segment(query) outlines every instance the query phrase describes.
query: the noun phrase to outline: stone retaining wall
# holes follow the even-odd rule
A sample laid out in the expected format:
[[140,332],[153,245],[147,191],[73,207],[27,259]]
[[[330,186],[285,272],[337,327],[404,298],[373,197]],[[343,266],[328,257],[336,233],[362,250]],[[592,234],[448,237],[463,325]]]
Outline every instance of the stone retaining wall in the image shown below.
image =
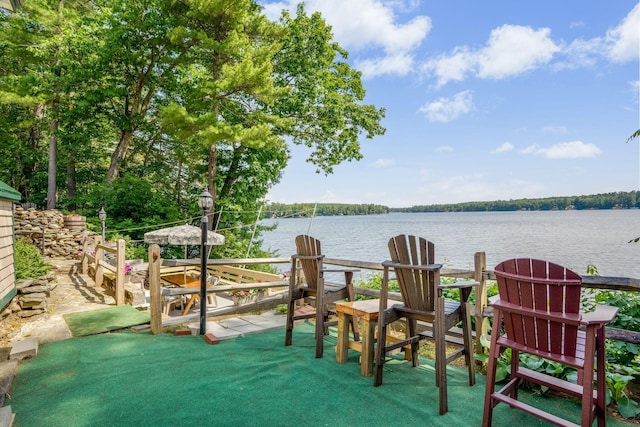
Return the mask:
[[83,233],[87,233],[92,237],[99,235],[95,232],[80,230],[72,230],[64,226],[64,216],[59,210],[49,210],[39,211],[33,208],[25,209],[16,205],[14,216],[16,238],[21,238],[34,245],[39,248],[45,257],[51,257],[69,259],[79,259],[79,254],[82,249],[83,237]]

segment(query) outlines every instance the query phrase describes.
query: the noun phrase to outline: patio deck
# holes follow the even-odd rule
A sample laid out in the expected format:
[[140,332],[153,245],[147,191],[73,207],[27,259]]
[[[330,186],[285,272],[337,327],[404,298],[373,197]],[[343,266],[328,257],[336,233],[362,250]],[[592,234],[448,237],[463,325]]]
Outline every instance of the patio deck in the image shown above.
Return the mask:
[[[179,426],[184,425],[246,426],[261,425],[288,426],[372,426],[393,425],[400,421],[403,425],[468,426],[481,424],[485,377],[479,374],[476,386],[469,388],[464,370],[449,368],[450,412],[439,417],[432,361],[423,360],[421,368],[413,369],[409,363],[398,359],[385,364],[385,384],[374,389],[371,378],[359,375],[358,353],[350,351],[348,364],[338,364],[335,360],[335,331],[325,339],[325,358],[315,359],[313,329],[308,323],[294,329],[293,347],[283,347],[284,331],[281,327],[222,341],[217,345],[209,345],[199,336],[152,335],[147,333],[116,333],[64,340],[43,345],[37,357],[23,362],[18,369],[7,405],[12,405],[16,427],[40,425],[55,426],[133,425]],[[494,413],[495,425],[546,425],[528,415],[500,405]],[[529,395],[535,404],[579,415],[579,406],[570,400]],[[632,425],[608,418],[609,426],[625,426]]]

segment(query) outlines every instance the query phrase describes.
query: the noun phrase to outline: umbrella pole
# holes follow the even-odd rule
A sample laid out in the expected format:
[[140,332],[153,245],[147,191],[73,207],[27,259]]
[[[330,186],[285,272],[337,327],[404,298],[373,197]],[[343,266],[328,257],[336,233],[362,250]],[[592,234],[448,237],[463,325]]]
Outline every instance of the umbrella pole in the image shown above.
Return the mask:
[[205,213],[202,218],[201,227],[202,227],[201,238],[201,263],[200,286],[200,335],[206,334],[206,313],[207,297],[206,299],[207,260],[208,255],[207,250],[208,217]]

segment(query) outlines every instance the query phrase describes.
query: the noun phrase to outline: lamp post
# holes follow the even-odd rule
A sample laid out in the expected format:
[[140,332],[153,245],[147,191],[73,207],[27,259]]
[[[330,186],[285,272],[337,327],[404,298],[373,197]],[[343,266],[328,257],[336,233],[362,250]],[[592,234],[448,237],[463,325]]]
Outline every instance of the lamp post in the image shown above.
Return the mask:
[[201,263],[200,286],[200,335],[204,335],[206,332],[206,291],[207,283],[206,279],[207,265],[208,216],[206,215],[213,205],[213,200],[211,194],[206,190],[198,197],[198,204],[203,212],[201,223]]
[[102,242],[104,245],[105,239],[105,223],[107,215],[104,209],[104,207],[102,207],[99,212],[98,216],[101,222],[101,230]]

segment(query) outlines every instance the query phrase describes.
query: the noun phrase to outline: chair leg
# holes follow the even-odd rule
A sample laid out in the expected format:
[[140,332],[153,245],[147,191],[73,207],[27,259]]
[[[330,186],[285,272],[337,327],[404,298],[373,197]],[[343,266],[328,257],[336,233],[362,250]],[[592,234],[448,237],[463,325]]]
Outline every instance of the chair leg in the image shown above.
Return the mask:
[[215,306],[213,307],[218,307],[218,304],[217,297],[216,293],[212,293],[207,295],[207,299],[209,304]]
[[383,372],[383,368],[386,354],[385,351],[386,342],[387,326],[383,318],[383,314],[381,314],[379,319],[378,328],[378,333],[376,351],[375,369],[374,376],[374,386],[379,386],[382,384]]
[[[355,291],[352,282],[351,282],[353,274],[352,272],[345,273],[345,277],[348,296],[348,301],[355,301]],[[360,341],[357,319],[356,316],[351,316],[351,326],[353,333],[354,341]]]
[[434,336],[436,330],[438,331],[435,344],[436,350],[436,382],[439,389],[439,393],[440,415],[445,414],[448,410],[447,392],[446,353],[446,346],[444,326],[442,319],[437,319],[437,325],[434,325]]
[[[513,348],[511,350],[511,370],[510,379],[512,379],[519,375],[519,366],[520,368],[519,359],[519,351]],[[510,397],[516,400],[518,399],[518,386],[513,387],[510,393]]]
[[484,427],[490,427],[492,423],[493,400],[492,395],[495,391],[496,365],[497,364],[498,350],[493,343],[490,349],[486,379],[486,383],[484,403],[484,409],[482,425]]
[[[412,362],[412,367],[419,367],[419,358],[418,354],[419,344],[418,340],[416,340],[410,344],[410,355]],[[406,319],[406,325],[408,332],[407,337],[415,337],[417,334],[417,321],[412,319]]]
[[[583,374],[583,382],[582,384],[583,388],[582,403],[581,422],[581,426],[585,427],[593,425],[592,424],[593,390],[594,376],[593,358],[586,358],[585,360]],[[590,338],[586,338],[587,343],[585,346],[585,354],[587,354]],[[596,407],[596,415],[599,417],[600,408]],[[594,341],[592,337],[591,341]]]
[[316,350],[316,358],[323,358],[323,344],[325,328],[324,324],[325,324],[324,304],[322,299],[318,295],[316,298],[316,322],[315,328]]
[[297,302],[293,299],[290,299],[288,303],[286,323],[285,346],[290,346],[292,343],[292,334],[294,325],[294,321],[293,316],[294,318],[295,302]]
[[596,414],[598,421],[598,427],[605,427],[606,421],[606,376],[605,353],[605,332],[604,327],[598,329],[596,340],[597,362],[597,379],[596,377],[597,385],[597,402]]
[[475,386],[475,368],[473,356],[473,346],[471,329],[471,320],[469,315],[468,304],[463,302],[461,305],[462,323],[464,347],[465,362],[467,366],[469,375],[469,386]]

